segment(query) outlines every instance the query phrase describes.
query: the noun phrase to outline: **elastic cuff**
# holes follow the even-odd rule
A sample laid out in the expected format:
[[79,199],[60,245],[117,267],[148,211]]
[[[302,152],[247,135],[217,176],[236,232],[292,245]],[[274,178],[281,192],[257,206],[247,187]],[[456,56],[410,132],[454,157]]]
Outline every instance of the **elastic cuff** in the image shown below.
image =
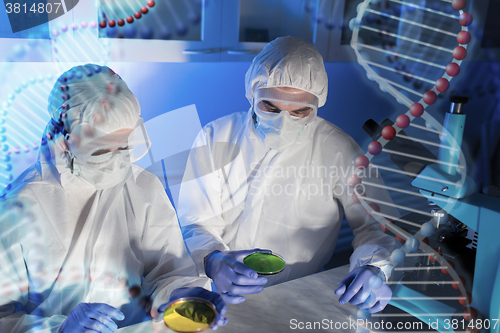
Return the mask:
[[204,263],[205,269],[205,274],[208,276],[206,277],[212,278],[211,273],[211,267],[214,255],[220,252],[222,252],[218,250],[215,250],[213,251],[205,257]]
[[366,265],[377,269],[377,272],[379,272],[381,276],[384,280],[386,282],[388,282],[390,277],[391,277],[392,271],[392,265],[388,264],[377,265],[369,264],[371,265]]
[[180,287],[182,288],[178,288],[172,291],[170,294],[168,302],[169,303],[176,299],[180,298],[175,295],[176,291],[183,289],[187,289],[190,287]]
[[373,270],[371,271],[375,271],[375,273],[381,276],[385,281],[385,275],[381,269],[380,267],[370,265],[366,265],[366,267],[369,267]]

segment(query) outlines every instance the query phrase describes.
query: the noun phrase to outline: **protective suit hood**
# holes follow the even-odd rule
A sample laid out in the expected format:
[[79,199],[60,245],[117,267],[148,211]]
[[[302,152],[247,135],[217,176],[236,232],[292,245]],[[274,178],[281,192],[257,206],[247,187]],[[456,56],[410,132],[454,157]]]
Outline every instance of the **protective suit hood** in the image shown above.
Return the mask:
[[298,38],[288,36],[278,38],[267,44],[261,52],[253,59],[252,63],[245,76],[245,84],[246,96],[252,106],[253,104],[254,94],[257,89],[265,87],[269,88],[274,87],[289,87],[303,90],[316,96],[319,100],[318,107],[325,105],[328,89],[328,80],[322,57],[318,50],[312,45]]
[[[81,137],[81,127],[85,125],[92,131],[105,135],[121,130],[135,128],[140,120],[140,107],[138,101],[128,88],[125,82],[113,71],[106,66],[89,65],[74,67],[60,76],[54,85],[49,97],[48,110],[51,116],[51,122],[47,125],[42,142],[39,159],[41,163],[41,175],[56,174],[51,167],[55,166],[61,177],[60,182],[68,184],[75,181],[72,177],[79,177],[92,185],[97,189],[109,188],[123,181],[129,175],[130,163],[125,160],[126,152],[111,152],[104,156],[97,157],[101,161],[106,158],[109,162],[107,168],[101,168],[97,170],[90,170],[77,153],[78,144],[83,145]],[[44,167],[52,170],[43,172]],[[47,140],[47,134],[54,139]]]

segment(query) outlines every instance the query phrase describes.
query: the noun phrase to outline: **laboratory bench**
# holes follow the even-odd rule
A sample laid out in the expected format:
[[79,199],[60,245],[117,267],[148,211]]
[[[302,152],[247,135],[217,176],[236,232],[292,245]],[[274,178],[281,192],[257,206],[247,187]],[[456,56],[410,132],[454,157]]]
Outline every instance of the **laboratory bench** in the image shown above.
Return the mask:
[[[339,296],[335,295],[334,291],[342,279],[349,272],[349,264],[269,287],[265,288],[262,293],[251,295],[246,295],[246,301],[237,305],[228,304],[228,311],[225,316],[228,320],[226,325],[217,329],[217,333],[248,333],[317,332],[363,333],[368,331],[357,325],[357,306],[349,304],[339,305]],[[381,313],[375,314],[369,319],[371,326],[371,332],[433,332],[434,330],[414,317],[392,306],[388,305]],[[149,321],[119,329],[117,333],[148,333],[152,332],[167,333],[172,331],[166,328],[162,321],[155,322]],[[413,325],[412,329],[396,329],[397,322],[414,323],[420,323],[421,326]],[[392,329],[387,331],[387,326],[380,326],[382,322],[386,322],[392,321]],[[207,333],[212,331],[207,329]]]
[[[341,305],[338,301],[339,297],[334,292],[341,280],[348,272],[350,266],[346,265],[304,277],[266,288],[262,293],[251,295],[246,295],[246,301],[237,305],[228,304],[228,311],[225,316],[229,320],[226,325],[215,330],[220,333],[270,332],[274,333],[285,332],[313,332],[317,331],[332,332],[355,332],[355,324],[350,321],[356,322],[358,308],[350,304]],[[123,333],[170,332],[162,322],[155,324],[150,321],[119,329],[115,332]],[[313,326],[316,321],[316,330]]]

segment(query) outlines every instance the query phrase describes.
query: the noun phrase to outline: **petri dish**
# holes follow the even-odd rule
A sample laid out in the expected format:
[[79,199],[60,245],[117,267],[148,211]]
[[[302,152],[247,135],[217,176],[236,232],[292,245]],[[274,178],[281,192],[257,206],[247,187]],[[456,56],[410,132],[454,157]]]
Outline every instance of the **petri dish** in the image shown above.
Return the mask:
[[166,326],[170,329],[176,332],[189,333],[201,332],[211,327],[215,323],[217,311],[213,303],[201,298],[191,297],[185,297],[174,301],[168,305],[164,312],[163,317]]
[[276,254],[260,253],[254,253],[244,258],[243,263],[256,271],[260,275],[272,275],[277,274],[284,270],[286,264],[284,259],[280,256]]

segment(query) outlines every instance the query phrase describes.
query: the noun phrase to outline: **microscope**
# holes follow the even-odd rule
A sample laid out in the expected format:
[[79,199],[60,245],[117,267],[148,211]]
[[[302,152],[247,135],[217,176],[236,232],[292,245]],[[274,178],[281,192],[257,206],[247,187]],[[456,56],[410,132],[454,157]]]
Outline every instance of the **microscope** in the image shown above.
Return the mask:
[[[445,116],[438,158],[421,144],[409,139],[402,130],[397,137],[386,144],[387,150],[403,152],[407,154],[391,154],[390,159],[413,180],[411,185],[419,189],[419,192],[429,200],[434,215],[438,222],[438,228],[433,236],[437,241],[447,245],[445,250],[458,253],[462,258],[466,258],[465,270],[473,271],[472,297],[471,308],[477,310],[477,318],[472,317],[479,325],[473,322],[473,327],[478,331],[500,332],[500,240],[500,196],[498,190],[491,187],[478,194],[474,181],[466,174],[464,157],[460,150],[466,118],[464,107],[468,100],[466,97],[452,96],[450,109]],[[435,328],[441,331],[454,331],[451,326],[443,325],[445,318],[436,316],[448,313],[448,320],[462,314],[457,309],[445,301],[428,297],[420,292],[425,290],[425,285],[420,286],[420,291],[398,284],[393,293],[391,304],[417,317],[425,323],[435,319],[442,324]],[[366,133],[375,140],[379,138],[384,127],[393,125],[392,120],[385,119],[380,126],[374,121],[370,119],[362,126]],[[466,238],[471,229],[476,234],[473,240]],[[438,220],[448,215],[447,222],[440,226]],[[423,158],[413,158],[418,155]]]

